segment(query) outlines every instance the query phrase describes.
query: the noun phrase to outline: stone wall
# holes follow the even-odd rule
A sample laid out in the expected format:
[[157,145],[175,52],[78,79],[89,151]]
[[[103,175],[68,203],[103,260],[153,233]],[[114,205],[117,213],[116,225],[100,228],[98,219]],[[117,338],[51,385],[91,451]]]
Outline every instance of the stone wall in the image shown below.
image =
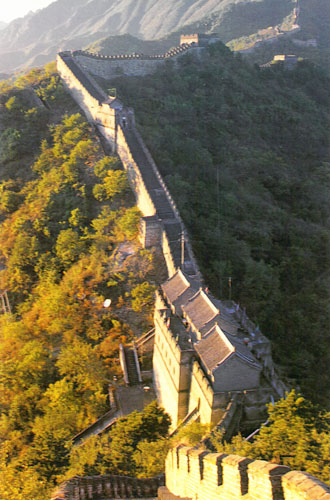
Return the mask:
[[202,451],[184,446],[180,446],[170,451],[166,460],[166,488],[160,488],[159,495],[160,500],[174,499],[178,497],[183,498],[203,500],[238,500],[242,499],[255,500],[330,500],[330,490],[325,484],[306,473],[297,471],[292,471],[287,467],[233,455],[218,454]]
[[82,108],[88,120],[100,126],[100,132],[107,138],[111,145],[112,150],[115,150],[116,138],[116,109],[109,107],[109,98],[99,86],[80,66],[77,62],[72,59],[70,52],[64,52],[57,55],[57,68],[64,84],[80,107]]
[[[183,223],[175,204],[151,156],[135,126],[133,109],[125,108],[118,100],[107,96],[95,81],[84,69],[78,60],[79,54],[82,58],[82,52],[78,51],[79,53],[77,57],[73,58],[71,52],[61,52],[57,58],[57,65],[59,73],[65,85],[85,113],[88,120],[94,124],[105,139],[110,143],[112,150],[117,152],[129,177],[130,183],[136,197],[137,205],[145,218],[153,217],[153,221],[144,220],[141,225],[142,231],[141,240],[145,246],[157,244],[162,248],[169,276],[175,273],[179,265],[184,265],[187,272],[194,275],[200,275]],[[184,233],[184,263],[181,262],[180,239]],[[104,60],[113,60],[116,58],[104,58]],[[128,62],[123,58],[124,64]]]
[[52,495],[51,500],[95,500],[96,498],[100,500],[138,498],[153,498],[157,497],[157,489],[164,484],[164,476],[148,479],[139,479],[125,476],[107,475],[103,476],[83,477],[76,477],[62,484]]
[[166,59],[175,59],[184,54],[189,50],[195,50],[187,44],[183,42],[180,46],[174,48],[164,54],[154,55],[150,56],[142,54],[129,54],[108,56],[96,54],[81,50],[75,51],[72,54],[76,61],[77,60],[84,69],[95,75],[105,79],[109,79],[120,76],[142,76],[154,72],[159,65],[163,64]]

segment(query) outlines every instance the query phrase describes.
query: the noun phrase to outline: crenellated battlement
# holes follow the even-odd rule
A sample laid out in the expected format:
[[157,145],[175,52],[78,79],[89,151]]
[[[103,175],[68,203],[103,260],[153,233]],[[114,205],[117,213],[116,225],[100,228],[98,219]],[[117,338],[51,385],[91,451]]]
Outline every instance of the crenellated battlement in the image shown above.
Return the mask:
[[270,463],[260,460],[254,460],[234,455],[210,453],[181,445],[171,450],[166,458],[166,487],[160,488],[159,493],[159,500],[173,500],[178,497],[183,498],[203,500],[303,500],[330,500],[330,490],[325,484],[306,473],[298,471],[291,471],[288,467]]
[[108,500],[112,498],[124,499],[141,498],[155,498],[158,492],[158,500],[312,500],[330,500],[330,488],[322,482],[309,474],[299,471],[291,471],[288,467],[267,462],[233,455],[228,455],[221,453],[212,453],[183,445],[179,445],[168,453],[166,460],[166,486],[164,486],[164,476],[147,479],[138,479],[130,477],[110,475],[83,477],[75,477],[61,484],[53,494],[50,500],[92,500],[96,498],[103,500]]
[[114,498],[124,499],[127,498],[155,498],[159,487],[164,484],[164,474],[158,477],[147,479],[139,479],[131,477],[115,475],[103,475],[99,476],[75,477],[61,484],[53,494],[50,500],[94,500],[92,499],[107,500]]
[[149,55],[139,53],[111,55],[96,54],[88,51],[80,50],[76,50],[71,53],[72,58],[80,64],[85,69],[94,75],[107,79],[123,75],[128,76],[142,76],[154,72],[158,66],[164,64],[165,60],[175,60],[188,52],[192,51],[198,55],[201,50],[205,49],[195,44],[183,43],[181,45],[171,49],[165,53],[161,54]]
[[142,53],[120,54],[116,55],[106,55],[95,53],[89,51],[83,50],[76,50],[71,53],[73,57],[81,56],[85,56],[93,59],[104,60],[127,60],[131,59],[148,60],[152,60],[165,59],[179,55],[191,48],[191,43],[182,43],[182,44],[169,50],[166,53],[162,54],[147,55]]

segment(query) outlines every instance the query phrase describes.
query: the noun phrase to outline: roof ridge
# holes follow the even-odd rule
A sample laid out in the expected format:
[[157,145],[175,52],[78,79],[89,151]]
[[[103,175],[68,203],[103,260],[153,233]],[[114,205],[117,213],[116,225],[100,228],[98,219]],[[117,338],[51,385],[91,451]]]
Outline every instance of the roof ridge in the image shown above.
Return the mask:
[[180,274],[182,275],[183,279],[188,287],[191,287],[191,283],[190,282],[183,271],[182,271],[181,267],[179,270],[178,268],[177,274],[181,273]]
[[231,351],[232,353],[236,352],[236,346],[230,342],[230,341],[225,334],[221,329],[217,323],[216,322],[215,329],[220,337]]
[[215,311],[216,315],[219,314],[219,315],[221,314],[220,310],[213,302],[210,295],[209,295],[204,291],[206,290],[201,289],[200,292],[209,302],[211,304],[211,308]]

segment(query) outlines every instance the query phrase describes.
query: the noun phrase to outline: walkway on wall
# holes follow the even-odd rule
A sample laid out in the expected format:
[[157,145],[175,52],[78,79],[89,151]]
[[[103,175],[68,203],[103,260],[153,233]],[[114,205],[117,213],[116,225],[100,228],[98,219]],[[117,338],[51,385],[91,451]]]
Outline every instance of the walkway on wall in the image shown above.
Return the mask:
[[157,210],[157,214],[162,220],[175,218],[174,212],[158,179],[155,174],[151,165],[139,142],[134,129],[123,128],[124,135],[133,157],[140,170],[147,189]]
[[117,410],[117,408],[112,408],[111,410],[102,416],[96,421],[79,433],[72,438],[72,443],[74,447],[82,444],[85,440],[94,435],[97,435],[105,431],[108,431],[111,427],[118,419],[121,415],[120,411]]
[[[175,208],[174,202],[170,199],[168,191],[161,178],[153,161],[145,147],[133,124],[132,128],[126,125],[121,127],[130,154],[133,158],[146,189],[156,210],[157,216],[162,223],[163,235],[161,244],[165,255],[170,254],[171,267],[175,269],[182,268],[190,275],[195,275],[199,273],[198,268],[193,256],[187,236],[184,231],[183,224]],[[101,123],[95,121],[95,110],[108,102],[108,97],[90,75],[75,61],[70,52],[63,52],[59,54],[59,58],[67,69],[62,69],[62,77],[65,81],[67,70],[70,76],[68,77],[70,90],[72,86],[71,76],[73,76],[73,88],[78,81],[83,90],[81,95],[75,97],[83,108],[87,108],[96,128],[101,125],[107,128],[108,124],[104,125],[101,118]],[[109,133],[113,140],[116,141],[114,129],[110,129]],[[84,101],[86,95],[91,97],[94,102]],[[120,111],[116,115],[116,125],[118,117],[120,120]],[[110,119],[115,120],[112,114]],[[90,111],[93,107],[94,112]]]
[[[155,172],[153,167],[148,158],[139,141],[134,128],[124,128],[122,130],[131,153],[135,161],[138,166],[145,185],[156,209],[158,217],[162,220],[164,228],[171,246],[172,255],[177,268],[181,267],[182,253],[182,233],[183,229],[181,223],[178,219]],[[196,274],[192,264],[187,258],[189,255],[186,242],[184,243],[185,271],[189,274]]]
[[121,343],[119,346],[120,362],[124,377],[124,380],[127,385],[133,386],[138,384],[142,382],[140,367],[136,348],[133,342],[133,346],[123,346]]

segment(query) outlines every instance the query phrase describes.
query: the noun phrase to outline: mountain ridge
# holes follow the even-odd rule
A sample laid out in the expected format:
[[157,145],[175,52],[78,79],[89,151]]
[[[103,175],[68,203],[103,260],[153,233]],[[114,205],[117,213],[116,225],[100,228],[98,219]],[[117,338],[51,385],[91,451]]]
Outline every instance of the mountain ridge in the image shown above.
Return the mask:
[[[295,0],[278,0],[275,6],[271,0],[221,0],[169,0],[166,4],[161,0],[149,0],[145,2],[130,0],[122,0],[112,1],[110,5],[102,0],[73,0],[69,3],[64,0],[57,0],[45,8],[13,21],[4,29],[0,31],[0,71],[6,72],[19,70],[37,64],[43,64],[54,58],[59,49],[79,49],[99,39],[113,35],[129,34],[142,39],[155,39],[163,37],[174,31],[184,30],[185,25],[203,31],[214,31],[222,25],[223,19],[228,20],[233,12],[238,34],[244,33],[246,10],[250,10],[254,19],[261,19],[261,26],[274,24],[273,20],[290,12],[295,4]],[[230,32],[225,38],[230,39]]]

